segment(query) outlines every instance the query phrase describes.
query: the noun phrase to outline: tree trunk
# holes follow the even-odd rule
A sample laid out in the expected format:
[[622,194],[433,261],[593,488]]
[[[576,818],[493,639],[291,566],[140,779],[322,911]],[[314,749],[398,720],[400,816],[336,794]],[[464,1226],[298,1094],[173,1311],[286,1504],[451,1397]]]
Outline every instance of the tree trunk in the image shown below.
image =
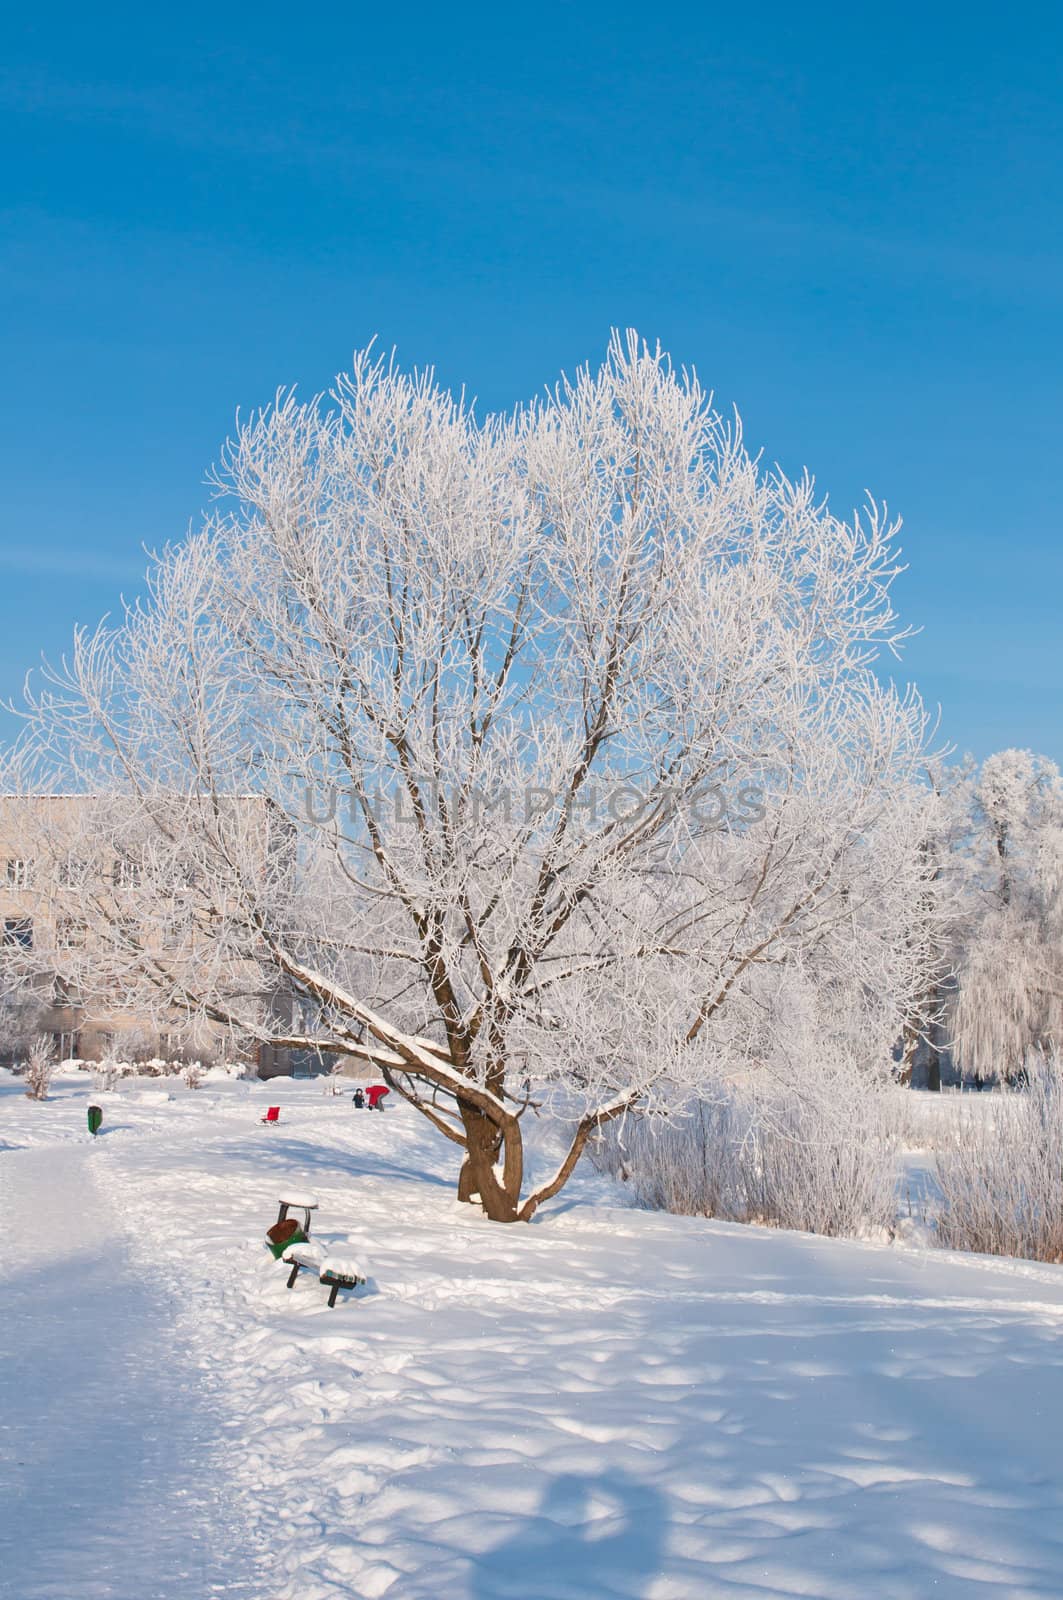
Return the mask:
[[912,1082],[913,1065],[919,1037],[918,1029],[910,1021],[905,1023],[903,1034],[902,1050],[900,1066],[898,1074],[898,1081],[902,1086],[910,1087]]
[[524,1178],[523,1140],[519,1118],[507,1112],[499,1102],[505,1085],[495,1082],[489,1091],[494,1098],[485,1110],[454,1092],[463,1130],[461,1134],[441,1120],[424,1100],[404,1087],[400,1077],[388,1077],[398,1091],[450,1139],[465,1148],[457,1186],[457,1200],[467,1203],[478,1201],[489,1220],[500,1222],[529,1222],[542,1202],[553,1197],[569,1180],[592,1133],[632,1107],[638,1097],[631,1091],[610,1105],[583,1117],[575,1130],[568,1151],[552,1179],[521,1201]]
[[931,990],[929,998],[929,1018],[927,1030],[927,1090],[935,1092],[941,1092],[941,1066],[942,1044],[944,1037],[944,1028],[942,1020],[943,1006],[943,993],[941,983],[935,983]]
[[519,1126],[507,1131],[505,1163],[501,1182],[496,1168],[503,1145],[503,1132],[477,1108],[462,1105],[460,1109],[466,1136],[466,1151],[458,1181],[458,1201],[471,1201],[477,1197],[486,1215],[491,1221],[512,1222],[518,1220],[518,1207],[522,1174],[521,1144]]

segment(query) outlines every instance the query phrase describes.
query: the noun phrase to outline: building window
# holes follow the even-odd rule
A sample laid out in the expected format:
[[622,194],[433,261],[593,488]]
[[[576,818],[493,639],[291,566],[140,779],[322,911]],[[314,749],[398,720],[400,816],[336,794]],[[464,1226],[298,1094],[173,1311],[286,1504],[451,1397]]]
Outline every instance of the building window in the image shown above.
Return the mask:
[[5,918],[3,926],[3,941],[5,945],[18,947],[29,950],[33,948],[33,932],[31,919],[23,917]]
[[73,888],[78,886],[84,881],[85,871],[85,863],[75,856],[66,856],[59,861],[57,875],[58,883],[61,888]]
[[24,889],[29,886],[31,877],[31,864],[26,858],[6,858],[6,883],[9,888],[18,889]]
[[121,889],[130,889],[139,886],[142,877],[140,864],[128,856],[120,856],[115,860],[112,870],[112,880],[115,887]]
[[56,944],[58,949],[65,950],[73,950],[84,944],[86,933],[86,926],[82,919],[69,916],[58,917],[56,924]]

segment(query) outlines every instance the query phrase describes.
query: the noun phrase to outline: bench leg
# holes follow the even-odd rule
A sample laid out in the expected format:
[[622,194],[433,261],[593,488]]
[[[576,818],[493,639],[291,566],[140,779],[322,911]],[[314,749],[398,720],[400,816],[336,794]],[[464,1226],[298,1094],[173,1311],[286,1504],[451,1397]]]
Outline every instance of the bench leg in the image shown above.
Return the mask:
[[287,1280],[287,1288],[290,1290],[293,1286],[298,1274],[300,1268],[298,1263],[294,1263]]
[[333,1284],[331,1287],[328,1303],[329,1308],[334,1308],[340,1284]]

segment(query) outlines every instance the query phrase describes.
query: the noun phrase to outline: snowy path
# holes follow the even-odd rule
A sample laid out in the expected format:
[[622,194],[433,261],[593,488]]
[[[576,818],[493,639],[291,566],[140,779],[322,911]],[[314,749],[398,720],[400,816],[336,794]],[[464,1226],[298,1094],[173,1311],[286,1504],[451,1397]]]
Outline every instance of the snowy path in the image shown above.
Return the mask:
[[92,1176],[101,1148],[73,1145],[5,1153],[0,1159],[0,1213],[5,1221],[2,1278],[3,1401],[0,1410],[0,1595],[5,1600],[202,1600],[212,1596],[255,1596],[238,1578],[242,1540],[238,1507],[226,1504],[218,1489],[213,1450],[222,1419],[202,1393],[199,1374],[181,1368],[167,1304],[134,1269],[113,1212]]

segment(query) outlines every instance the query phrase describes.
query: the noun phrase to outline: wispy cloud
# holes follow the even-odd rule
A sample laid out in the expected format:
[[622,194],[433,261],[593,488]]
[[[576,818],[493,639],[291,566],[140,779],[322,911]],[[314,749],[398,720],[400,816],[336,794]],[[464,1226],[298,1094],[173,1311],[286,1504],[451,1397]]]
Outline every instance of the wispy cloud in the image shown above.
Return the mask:
[[0,546],[0,569],[28,576],[95,580],[128,585],[139,584],[148,561],[140,557],[123,560],[81,551],[17,548]]

